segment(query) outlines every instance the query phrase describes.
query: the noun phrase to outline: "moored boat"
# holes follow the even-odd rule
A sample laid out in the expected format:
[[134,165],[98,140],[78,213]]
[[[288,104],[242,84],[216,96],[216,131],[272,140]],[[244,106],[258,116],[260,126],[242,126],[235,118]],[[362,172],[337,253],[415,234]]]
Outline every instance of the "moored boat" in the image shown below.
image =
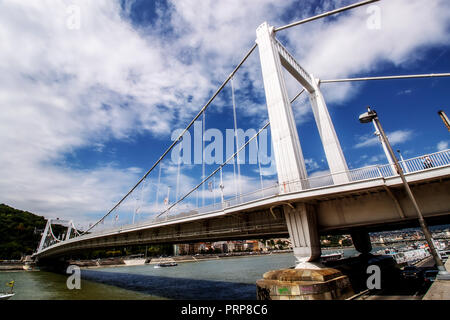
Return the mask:
[[170,267],[176,266],[179,265],[175,262],[162,262],[164,263],[159,263],[154,266],[154,268]]
[[146,263],[146,259],[125,259],[123,260],[126,265],[144,265]]
[[1,293],[0,296],[0,300],[7,300],[13,296],[15,295],[15,293],[11,293],[7,294]]
[[11,288],[9,293],[0,293],[0,300],[7,300],[14,296],[16,294],[13,291],[15,281],[13,280],[6,284],[8,286]]
[[343,252],[333,252],[335,253],[324,254],[326,255],[321,255],[320,259],[323,261],[333,261],[340,260],[343,256]]
[[132,255],[125,258],[123,260],[126,265],[143,265],[145,264],[147,259],[141,254],[136,254],[138,255]]

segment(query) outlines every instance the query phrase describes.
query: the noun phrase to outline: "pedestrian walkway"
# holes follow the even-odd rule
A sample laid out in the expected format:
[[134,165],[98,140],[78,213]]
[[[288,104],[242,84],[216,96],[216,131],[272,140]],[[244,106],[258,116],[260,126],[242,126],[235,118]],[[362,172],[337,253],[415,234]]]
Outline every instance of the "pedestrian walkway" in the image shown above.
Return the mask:
[[[450,280],[436,280],[432,285],[424,297],[423,300],[450,300]],[[446,270],[450,272],[450,258],[445,264]]]

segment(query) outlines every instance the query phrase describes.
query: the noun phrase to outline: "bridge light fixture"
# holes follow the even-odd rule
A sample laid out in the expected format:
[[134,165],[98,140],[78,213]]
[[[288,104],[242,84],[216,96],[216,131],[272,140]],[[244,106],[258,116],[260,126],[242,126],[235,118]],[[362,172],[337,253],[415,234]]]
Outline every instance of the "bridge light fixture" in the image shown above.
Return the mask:
[[375,110],[371,110],[370,107],[366,107],[368,108],[368,112],[364,113],[359,116],[359,121],[362,123],[368,123],[373,121],[377,116],[377,114]]
[[430,232],[421,212],[421,211],[405,177],[401,166],[400,166],[396,156],[382,127],[377,114],[375,110],[371,110],[370,107],[367,107],[368,111],[364,113],[359,116],[359,121],[362,123],[368,123],[373,122],[375,127],[379,130],[381,139],[394,163],[395,168],[401,179],[406,190],[407,194],[412,202],[418,216],[419,223],[424,234],[426,240],[439,272],[438,278],[445,279],[450,279],[450,274],[446,270],[444,265],[436,249]]

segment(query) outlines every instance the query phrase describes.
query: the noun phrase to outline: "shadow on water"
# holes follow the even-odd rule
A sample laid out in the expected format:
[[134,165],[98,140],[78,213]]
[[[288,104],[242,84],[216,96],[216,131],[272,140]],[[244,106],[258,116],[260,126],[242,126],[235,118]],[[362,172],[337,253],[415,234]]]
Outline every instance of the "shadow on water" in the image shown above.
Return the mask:
[[256,285],[250,284],[196,279],[178,278],[173,278],[169,277],[122,273],[116,272],[109,272],[86,270],[82,270],[82,278],[87,280],[116,286],[125,289],[136,291],[163,298],[178,300],[198,300],[256,300]]

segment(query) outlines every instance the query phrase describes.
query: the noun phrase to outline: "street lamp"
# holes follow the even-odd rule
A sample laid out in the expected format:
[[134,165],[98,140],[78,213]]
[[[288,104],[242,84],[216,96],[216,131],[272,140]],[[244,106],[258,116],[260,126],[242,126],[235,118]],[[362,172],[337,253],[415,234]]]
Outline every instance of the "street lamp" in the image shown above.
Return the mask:
[[405,161],[404,160],[404,159],[399,149],[397,149],[397,154],[398,152],[401,161],[403,165],[404,169],[406,173],[409,173],[409,170]]
[[416,211],[418,215],[419,222],[429,247],[432,255],[436,263],[440,275],[447,277],[448,273],[445,268],[443,263],[438,254],[434,245],[431,234],[424,219],[420,209],[410,188],[404,176],[403,171],[385,134],[378,117],[376,112],[368,107],[368,111],[364,113],[359,116],[359,121],[362,123],[366,123],[373,122],[375,127],[380,131],[382,141],[386,147],[389,153],[390,157],[394,162],[394,166],[402,181],[408,195],[413,204]]

